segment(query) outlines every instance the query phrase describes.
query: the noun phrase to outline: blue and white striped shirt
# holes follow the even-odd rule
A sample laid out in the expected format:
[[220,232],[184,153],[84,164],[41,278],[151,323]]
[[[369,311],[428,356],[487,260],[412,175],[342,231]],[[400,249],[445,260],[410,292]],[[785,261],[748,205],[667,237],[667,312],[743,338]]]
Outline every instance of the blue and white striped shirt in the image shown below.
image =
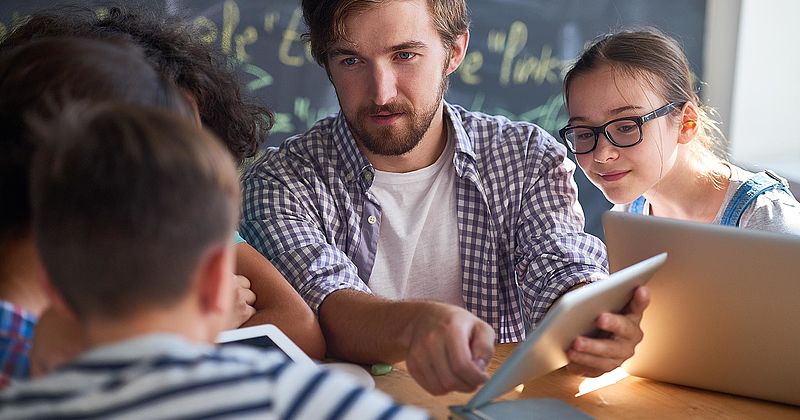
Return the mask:
[[[536,125],[473,112],[445,103],[445,120],[455,144],[454,161],[458,238],[453,238],[453,246],[458,246],[462,257],[462,296],[466,308],[492,326],[501,342],[519,341],[545,315],[552,303],[574,285],[606,277],[606,249],[599,239],[583,232],[584,219],[573,178],[575,166],[566,156],[566,149]],[[376,171],[357,146],[342,113],[322,120],[304,134],[289,138],[278,149],[271,149],[245,173],[243,181],[243,219],[240,231],[252,246],[268,257],[315,311],[329,294],[340,289],[353,289],[370,293],[368,283],[376,255],[382,212],[370,189]]]
[[48,419],[103,418],[125,419],[208,418],[311,419],[315,418],[390,419],[411,419],[428,418],[424,412],[415,408],[399,406],[379,391],[365,389],[340,374],[311,366],[295,365],[279,352],[266,352],[243,346],[216,347],[191,343],[180,336],[153,334],[105,346],[87,352],[76,361],[39,380],[15,383],[0,394],[0,419]]

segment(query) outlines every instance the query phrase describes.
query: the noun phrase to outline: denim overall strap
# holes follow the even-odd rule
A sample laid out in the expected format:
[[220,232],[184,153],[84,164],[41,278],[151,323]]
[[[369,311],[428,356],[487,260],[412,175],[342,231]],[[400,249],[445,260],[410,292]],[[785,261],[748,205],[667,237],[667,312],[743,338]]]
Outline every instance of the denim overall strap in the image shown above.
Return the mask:
[[756,174],[743,183],[736,191],[725,210],[721,219],[720,224],[730,226],[739,226],[740,220],[744,212],[759,195],[775,189],[783,190],[789,192],[786,181],[781,178],[771,171],[767,170]]
[[630,207],[629,212],[635,214],[644,214],[644,208],[646,200],[645,200],[644,196],[641,196],[632,202]]

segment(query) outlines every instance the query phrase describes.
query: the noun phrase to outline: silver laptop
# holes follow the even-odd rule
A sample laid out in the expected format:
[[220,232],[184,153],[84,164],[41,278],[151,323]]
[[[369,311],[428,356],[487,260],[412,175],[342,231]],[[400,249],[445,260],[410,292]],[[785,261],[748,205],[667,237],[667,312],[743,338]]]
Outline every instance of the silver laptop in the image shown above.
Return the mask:
[[631,263],[667,251],[670,258],[648,283],[652,298],[642,320],[644,340],[637,346],[635,356],[623,365],[632,375],[701,388],[792,404],[800,406],[800,237],[608,211],[603,218],[611,272]]

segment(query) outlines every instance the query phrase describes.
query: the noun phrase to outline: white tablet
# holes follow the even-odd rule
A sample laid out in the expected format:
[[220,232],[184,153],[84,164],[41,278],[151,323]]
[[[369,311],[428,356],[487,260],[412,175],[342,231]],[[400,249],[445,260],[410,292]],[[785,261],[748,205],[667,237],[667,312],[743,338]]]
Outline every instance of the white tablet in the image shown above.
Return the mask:
[[468,403],[464,408],[468,410],[477,408],[486,404],[520,384],[564,366],[568,363],[566,352],[576,337],[583,335],[592,335],[597,332],[595,326],[596,318],[603,312],[620,312],[631,299],[635,288],[646,283],[649,279],[666,261],[667,253],[662,253],[613,274],[607,279],[598,281],[563,295],[551,308],[536,328],[528,332],[526,340],[520,344],[494,374],[490,380]]
[[222,345],[233,344],[251,346],[267,350],[278,350],[291,359],[296,363],[315,366],[336,371],[351,378],[355,382],[370,389],[374,387],[375,383],[371,375],[359,365],[348,363],[323,363],[318,365],[310,358],[276,326],[271,324],[255,326],[224,331],[217,337],[217,343]]
[[304,364],[315,365],[314,361],[310,358],[276,326],[271,324],[261,325],[224,331],[217,336],[217,343],[222,344],[235,344],[252,346],[268,350],[278,350],[297,363]]

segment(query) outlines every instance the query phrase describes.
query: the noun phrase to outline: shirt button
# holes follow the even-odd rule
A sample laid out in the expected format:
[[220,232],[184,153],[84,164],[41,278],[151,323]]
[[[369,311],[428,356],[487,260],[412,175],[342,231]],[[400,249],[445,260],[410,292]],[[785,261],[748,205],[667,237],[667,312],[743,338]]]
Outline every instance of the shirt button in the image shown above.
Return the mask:
[[365,172],[363,175],[364,180],[367,182],[372,182],[373,178],[373,174],[370,172]]
[[375,224],[377,222],[377,218],[373,215],[370,215],[367,220],[370,225]]

